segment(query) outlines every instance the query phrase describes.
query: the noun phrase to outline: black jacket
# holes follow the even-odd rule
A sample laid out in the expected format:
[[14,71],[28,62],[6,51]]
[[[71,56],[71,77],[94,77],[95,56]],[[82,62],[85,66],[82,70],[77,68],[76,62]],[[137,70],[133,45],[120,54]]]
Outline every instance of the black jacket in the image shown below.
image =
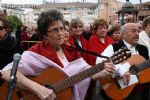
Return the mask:
[[[138,44],[137,44],[135,48],[139,53],[139,55],[143,56],[144,58],[148,60],[149,58],[148,54],[148,50],[146,46]],[[114,52],[119,50],[120,48],[125,47],[126,47],[123,41],[121,39],[119,42],[112,44],[114,51]]]
[[15,53],[19,53],[22,54],[23,50],[23,49],[20,43],[18,43],[20,42],[16,40],[15,37],[14,37],[10,35],[8,35],[8,36],[5,40],[1,41],[0,42],[0,69],[4,68],[6,65],[13,61],[13,56]]

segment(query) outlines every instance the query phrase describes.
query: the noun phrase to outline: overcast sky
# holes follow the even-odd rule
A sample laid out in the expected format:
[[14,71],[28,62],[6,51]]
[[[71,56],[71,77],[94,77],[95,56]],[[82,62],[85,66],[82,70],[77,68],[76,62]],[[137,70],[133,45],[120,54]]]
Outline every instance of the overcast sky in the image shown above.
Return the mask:
[[[6,3],[11,4],[9,3],[14,4],[40,4],[44,1],[42,0],[0,0],[3,2],[1,3]],[[84,0],[56,0],[55,0],[55,2],[70,2],[75,1],[73,2],[77,1],[81,1],[80,2]],[[136,3],[140,3],[139,0],[129,0],[130,2],[138,4]],[[99,0],[85,0],[87,2],[96,2]],[[48,2],[54,2],[54,1],[54,0],[45,0]],[[145,2],[150,1],[150,0],[142,0],[142,2]],[[127,0],[118,0],[121,1],[125,2]]]

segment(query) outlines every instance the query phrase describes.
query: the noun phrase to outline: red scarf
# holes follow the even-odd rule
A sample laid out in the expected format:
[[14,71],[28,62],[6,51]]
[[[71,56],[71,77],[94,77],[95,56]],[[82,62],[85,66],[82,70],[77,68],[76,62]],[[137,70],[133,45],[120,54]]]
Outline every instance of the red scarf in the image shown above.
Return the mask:
[[[96,53],[101,54],[107,46],[113,43],[113,41],[110,37],[106,36],[104,39],[104,43],[102,43],[99,39],[96,34],[93,34],[90,39],[89,42],[88,47],[88,51],[91,51]],[[87,62],[91,65],[93,65],[91,66],[95,65],[96,61],[96,56],[95,56],[88,54],[87,58]]]
[[[86,39],[81,35],[80,34],[80,39],[79,39],[81,43],[82,47],[82,49],[87,50],[88,46],[88,43]],[[70,44],[76,48],[74,41],[73,35],[70,35],[68,40]],[[87,53],[85,52],[80,52],[80,53],[84,60],[88,59],[87,58]]]
[[[45,57],[59,65],[59,66],[64,67],[60,60],[59,59],[54,48],[52,48],[52,46],[47,42],[49,41],[45,40],[31,47],[29,50],[30,51],[34,52]],[[79,52],[78,52],[72,48],[69,48],[69,45],[68,45],[64,43],[62,46],[62,48],[66,57],[69,62],[70,62],[81,57]]]

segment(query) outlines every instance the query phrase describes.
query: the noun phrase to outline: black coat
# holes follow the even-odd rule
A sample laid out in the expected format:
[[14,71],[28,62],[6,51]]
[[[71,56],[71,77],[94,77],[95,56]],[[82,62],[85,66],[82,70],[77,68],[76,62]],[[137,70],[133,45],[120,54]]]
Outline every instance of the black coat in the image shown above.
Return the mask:
[[16,53],[18,53],[22,54],[23,50],[23,49],[20,43],[18,42],[20,41],[16,41],[15,37],[8,35],[8,36],[5,40],[1,41],[0,42],[0,69],[4,68],[6,65],[13,61],[13,55]]
[[[148,60],[149,58],[148,54],[148,50],[146,46],[138,44],[137,44],[135,48],[139,53],[139,55],[143,56],[144,58]],[[113,46],[114,52],[119,50],[120,48],[125,47],[126,47],[123,41],[121,40],[117,43],[112,44]]]

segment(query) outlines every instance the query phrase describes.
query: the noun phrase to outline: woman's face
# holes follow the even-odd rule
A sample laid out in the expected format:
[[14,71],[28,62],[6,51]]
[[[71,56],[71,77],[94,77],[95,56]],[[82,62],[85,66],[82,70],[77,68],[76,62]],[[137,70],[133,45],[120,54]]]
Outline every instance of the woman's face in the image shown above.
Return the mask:
[[107,32],[108,30],[106,25],[99,25],[96,31],[96,35],[100,38],[104,38],[107,34]]
[[86,32],[90,32],[91,31],[91,27],[90,24],[85,24],[84,27],[84,31]]
[[20,29],[21,33],[23,31],[24,27],[25,26],[21,26]]
[[120,40],[121,39],[121,35],[120,31],[114,31],[112,35],[113,40],[116,41]]
[[0,21],[0,39],[3,39],[6,35],[7,34],[6,30],[3,25],[2,21]]
[[69,26],[65,25],[64,28],[65,26],[64,36],[64,40],[68,40],[69,36]]
[[49,27],[47,31],[47,38],[52,47],[55,47],[53,48],[60,46],[62,43],[63,45],[64,39],[64,27],[62,22],[60,21],[56,21],[50,26]]
[[145,28],[146,33],[150,36],[150,24],[147,24],[147,26]]
[[75,35],[81,35],[83,30],[83,25],[82,24],[78,24],[74,26],[72,26],[71,31],[72,34]]

